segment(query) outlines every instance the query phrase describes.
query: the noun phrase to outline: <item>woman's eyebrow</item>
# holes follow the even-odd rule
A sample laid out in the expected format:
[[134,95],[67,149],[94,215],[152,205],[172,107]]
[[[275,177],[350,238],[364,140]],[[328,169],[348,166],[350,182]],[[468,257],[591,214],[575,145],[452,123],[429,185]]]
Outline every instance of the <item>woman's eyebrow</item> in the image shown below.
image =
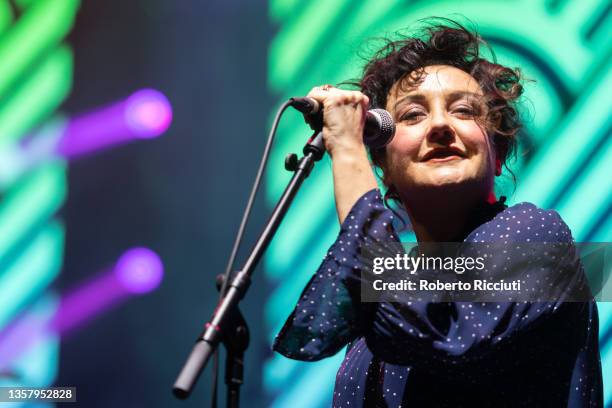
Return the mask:
[[398,107],[399,106],[406,103],[413,102],[424,103],[427,99],[427,97],[423,94],[419,93],[415,93],[413,94],[408,94],[397,100],[393,107],[393,110],[396,111]]
[[[451,101],[455,101],[462,98],[479,100],[485,96],[477,92],[465,91],[452,91],[445,96],[445,99]],[[402,97],[395,103],[393,107],[395,112],[399,106],[403,104],[411,102],[415,102],[423,104],[428,99],[426,95],[421,93],[412,93]]]
[[455,91],[448,94],[446,99],[452,101],[453,101],[464,98],[469,99],[473,99],[478,100],[482,99],[484,95],[483,95],[479,93],[467,91]]

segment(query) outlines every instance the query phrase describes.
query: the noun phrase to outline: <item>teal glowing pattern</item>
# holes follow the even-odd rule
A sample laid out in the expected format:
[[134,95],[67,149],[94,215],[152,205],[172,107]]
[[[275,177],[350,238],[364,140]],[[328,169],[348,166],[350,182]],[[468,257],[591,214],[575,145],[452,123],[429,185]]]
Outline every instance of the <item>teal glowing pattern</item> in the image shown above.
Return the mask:
[[[443,16],[459,19],[468,18],[492,45],[500,62],[521,67],[526,76],[536,81],[527,83],[523,113],[526,128],[519,159],[512,166],[519,180],[515,194],[508,179],[499,183],[497,193],[508,194],[510,203],[530,201],[542,207],[557,209],[570,226],[577,241],[612,242],[612,179],[611,96],[612,79],[611,60],[612,5],[606,0],[422,1],[270,0],[270,18],[279,31],[270,44],[268,84],[280,102],[292,96],[306,94],[312,86],[358,77],[362,63],[357,53],[371,51],[367,40],[412,26],[419,19],[431,16]],[[270,342],[295,304],[301,290],[315,270],[339,230],[334,206],[330,162],[326,157],[308,178],[264,258],[265,270],[271,290],[265,306],[265,318]],[[299,363],[274,354],[265,362],[264,383],[272,407],[321,407],[330,405],[335,373],[343,356],[339,355],[318,363]],[[275,204],[291,175],[283,169],[283,159],[288,152],[299,152],[309,134],[300,115],[288,113],[279,128],[279,139],[273,151],[267,175],[266,198],[269,205]],[[600,306],[602,350],[606,406],[612,404],[612,340],[612,308],[603,302]]]
[[[72,26],[79,3],[78,0],[0,0],[0,151],[10,151],[28,134],[35,134],[35,129],[54,120],[56,110],[67,96],[72,84],[72,52],[61,43]],[[26,172],[14,171],[19,175],[0,185],[1,194],[0,205],[0,297],[2,304],[0,315],[0,330],[4,329],[22,313],[29,312],[47,320],[55,313],[57,302],[49,287],[61,269],[64,240],[63,224],[53,218],[66,197],[66,163],[56,158],[48,158]],[[0,374],[0,386],[47,386],[52,384],[57,373],[59,342],[57,335],[48,333],[45,339],[22,355]],[[10,163],[2,163],[8,173]]]

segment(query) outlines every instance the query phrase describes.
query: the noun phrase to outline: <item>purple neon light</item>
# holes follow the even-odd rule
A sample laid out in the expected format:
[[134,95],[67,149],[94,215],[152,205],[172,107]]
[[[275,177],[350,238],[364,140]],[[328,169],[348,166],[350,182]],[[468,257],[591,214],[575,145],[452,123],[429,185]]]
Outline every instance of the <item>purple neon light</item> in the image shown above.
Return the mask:
[[161,260],[152,250],[140,247],[130,249],[123,253],[112,270],[83,285],[68,295],[62,298],[59,311],[55,320],[55,326],[61,333],[77,326],[82,322],[98,314],[129,295],[142,294],[152,291],[158,287],[163,277],[163,266]]
[[59,140],[55,149],[57,154],[69,158],[90,153],[116,145],[139,139],[156,137],[165,132],[172,122],[172,109],[168,100],[161,92],[151,89],[144,89],[136,92],[124,100],[81,116],[71,119]]
[[62,297],[56,314],[50,319],[42,319],[37,315],[30,313],[23,315],[0,332],[0,371],[4,369],[22,353],[51,333],[65,335],[130,296],[147,293],[156,289],[163,279],[163,264],[156,253],[146,248],[138,247],[124,252],[117,262],[114,268],[88,281],[66,295]]
[[163,275],[163,266],[161,261],[157,254],[146,248],[134,248],[124,253],[115,266],[115,274],[118,280],[127,291],[134,293],[144,293],[149,292],[157,288],[161,282]]
[[126,102],[125,113],[125,118],[133,132],[143,138],[149,138],[157,136],[167,130],[172,120],[172,111],[168,100],[161,92],[151,89],[144,89],[135,93],[128,98]]
[[52,322],[51,326],[53,330],[61,333],[65,333],[81,325],[88,320],[114,305],[127,296],[127,294],[123,287],[114,275],[113,271],[106,272],[83,284],[69,293],[61,298],[59,309]]

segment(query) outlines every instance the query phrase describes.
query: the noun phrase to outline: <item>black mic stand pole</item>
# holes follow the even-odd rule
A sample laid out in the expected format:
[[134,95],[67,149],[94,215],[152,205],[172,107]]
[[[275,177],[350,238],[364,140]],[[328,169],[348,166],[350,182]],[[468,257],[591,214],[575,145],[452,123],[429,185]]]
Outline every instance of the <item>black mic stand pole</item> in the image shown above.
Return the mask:
[[315,163],[323,157],[325,150],[321,131],[317,131],[309,140],[303,149],[304,155],[299,161],[296,154],[289,154],[285,161],[285,168],[294,174],[274,209],[268,222],[253,248],[243,267],[235,276],[229,285],[226,294],[218,305],[210,321],[206,323],[204,331],[197,339],[195,344],[173,386],[173,394],[182,400],[188,397],[201,373],[220,342],[228,338],[246,330],[246,342],[240,341],[240,349],[237,354],[233,351],[228,349],[228,353],[236,360],[234,364],[228,361],[228,367],[239,365],[239,375],[230,382],[226,374],[226,383],[233,383],[233,389],[228,391],[228,407],[237,408],[239,401],[238,394],[239,386],[242,382],[241,374],[243,366],[242,355],[248,344],[248,330],[243,319],[239,318],[238,304],[245,294],[250,284],[250,278],[260,259],[273,237],[302,183],[310,173]]

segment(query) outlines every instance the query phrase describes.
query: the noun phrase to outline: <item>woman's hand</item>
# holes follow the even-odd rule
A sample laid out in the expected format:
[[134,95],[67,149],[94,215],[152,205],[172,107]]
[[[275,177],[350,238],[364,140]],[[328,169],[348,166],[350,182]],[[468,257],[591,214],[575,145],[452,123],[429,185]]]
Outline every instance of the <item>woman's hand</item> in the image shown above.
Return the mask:
[[313,88],[307,96],[318,101],[323,107],[323,137],[325,146],[332,159],[335,198],[338,217],[341,225],[357,200],[365,193],[377,187],[377,182],[371,167],[363,140],[363,130],[365,122],[365,117],[369,104],[368,98],[360,92],[342,90],[327,85]]
[[363,142],[363,129],[365,121],[365,117],[369,104],[369,98],[358,91],[341,90],[330,85],[324,85],[320,87],[315,87],[308,93],[307,97],[314,99],[323,106],[323,137],[326,149],[332,158],[339,154],[347,154],[352,155],[362,150],[366,151]]

